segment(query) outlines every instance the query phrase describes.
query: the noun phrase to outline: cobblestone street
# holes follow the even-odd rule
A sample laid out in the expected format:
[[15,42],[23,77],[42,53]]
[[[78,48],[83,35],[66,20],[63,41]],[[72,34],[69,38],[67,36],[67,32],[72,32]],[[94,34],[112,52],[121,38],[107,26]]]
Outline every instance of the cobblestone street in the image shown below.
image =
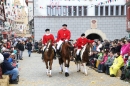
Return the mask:
[[64,72],[63,74],[59,74],[59,67],[58,60],[54,60],[53,64],[52,77],[48,77],[46,74],[45,62],[44,64],[41,59],[41,54],[34,53],[33,52],[31,57],[28,57],[27,52],[28,51],[24,51],[23,58],[25,60],[19,61],[19,68],[21,68],[20,73],[20,77],[19,84],[17,85],[9,85],[12,86],[130,86],[130,84],[126,82],[120,80],[119,77],[113,78],[109,77],[108,75],[102,74],[95,72],[95,70],[91,69],[88,70],[88,76],[86,76],[80,72],[81,73],[76,72],[76,66],[74,62],[71,62],[69,70],[70,74],[70,76],[69,77],[65,77]]

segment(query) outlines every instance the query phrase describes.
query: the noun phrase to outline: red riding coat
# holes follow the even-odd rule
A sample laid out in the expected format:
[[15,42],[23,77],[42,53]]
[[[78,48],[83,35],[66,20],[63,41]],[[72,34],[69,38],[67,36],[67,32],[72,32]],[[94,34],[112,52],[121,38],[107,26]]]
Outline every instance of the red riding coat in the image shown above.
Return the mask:
[[46,34],[43,36],[42,43],[42,44],[46,45],[49,40],[51,40],[54,45],[54,38],[53,34]]
[[66,40],[70,40],[71,34],[71,32],[67,29],[62,29],[62,28],[58,31],[57,38],[57,42],[60,40],[64,40],[62,41]]
[[82,47],[83,46],[90,41],[86,38],[80,38],[82,37],[78,38],[77,43],[76,42],[78,49],[81,49]]

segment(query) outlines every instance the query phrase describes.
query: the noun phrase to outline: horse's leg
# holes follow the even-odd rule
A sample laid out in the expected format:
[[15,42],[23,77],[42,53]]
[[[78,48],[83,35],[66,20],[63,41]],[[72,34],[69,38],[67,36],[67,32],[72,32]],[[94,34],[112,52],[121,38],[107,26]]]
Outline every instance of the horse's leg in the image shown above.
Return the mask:
[[48,76],[48,61],[45,61],[46,67],[46,73]]
[[86,63],[83,63],[85,76],[87,76],[88,75],[86,67]]
[[79,73],[81,70],[81,63],[79,63]]
[[79,63],[76,63],[77,67],[77,72],[79,72]]
[[69,70],[68,72],[69,67],[69,64],[70,60],[65,60],[65,75],[66,77],[69,76]]
[[52,67],[53,60],[52,60],[50,61],[49,62],[49,66],[50,72],[49,73],[49,77],[53,76],[51,75]]
[[63,69],[63,62],[62,58],[59,58],[60,70],[59,74],[60,72],[62,75]]

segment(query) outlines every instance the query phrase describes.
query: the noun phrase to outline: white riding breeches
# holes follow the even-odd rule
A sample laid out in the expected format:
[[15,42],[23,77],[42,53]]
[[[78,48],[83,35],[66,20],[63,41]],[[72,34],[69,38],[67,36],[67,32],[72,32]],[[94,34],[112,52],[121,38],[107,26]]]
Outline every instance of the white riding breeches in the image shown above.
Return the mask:
[[59,50],[60,47],[63,42],[61,39],[58,43],[57,41],[57,49]]
[[55,46],[52,46],[52,47],[55,51],[56,53],[56,50]]
[[77,49],[76,55],[79,55],[81,49]]
[[43,52],[45,50],[46,46],[44,46],[43,48]]
[[[52,47],[55,51],[56,53],[56,49],[55,46],[52,46]],[[44,46],[43,48],[43,52],[45,50],[46,46]]]

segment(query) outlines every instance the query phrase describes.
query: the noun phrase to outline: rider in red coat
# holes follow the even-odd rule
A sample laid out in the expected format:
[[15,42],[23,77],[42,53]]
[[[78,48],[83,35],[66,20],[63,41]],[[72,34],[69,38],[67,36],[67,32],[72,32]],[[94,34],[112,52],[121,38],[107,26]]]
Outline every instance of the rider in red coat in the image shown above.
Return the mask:
[[69,41],[71,36],[71,32],[67,29],[67,25],[65,24],[61,25],[64,26],[58,31],[57,36],[57,41],[56,39],[57,45],[57,53],[59,56],[59,51],[60,47],[64,40],[65,41]]
[[42,44],[47,45],[47,43],[50,39],[51,40],[54,46],[54,38],[53,34],[45,34],[43,37]]
[[[43,54],[46,47],[47,43],[50,40],[52,41],[53,46],[52,46],[55,51],[55,56],[54,56],[54,59],[56,59],[56,57],[55,56],[56,56],[56,50],[54,45],[54,37],[53,34],[50,33],[50,29],[47,29],[45,30],[46,33],[45,35],[44,34],[42,39],[42,43],[45,46],[43,47]],[[42,56],[43,57],[43,56]],[[43,58],[42,59],[43,59]]]
[[76,54],[78,57],[80,52],[80,51],[84,46],[86,43],[89,43],[89,40],[86,38],[84,33],[80,35],[82,36],[79,38],[78,38],[77,42],[77,46],[78,48]]

